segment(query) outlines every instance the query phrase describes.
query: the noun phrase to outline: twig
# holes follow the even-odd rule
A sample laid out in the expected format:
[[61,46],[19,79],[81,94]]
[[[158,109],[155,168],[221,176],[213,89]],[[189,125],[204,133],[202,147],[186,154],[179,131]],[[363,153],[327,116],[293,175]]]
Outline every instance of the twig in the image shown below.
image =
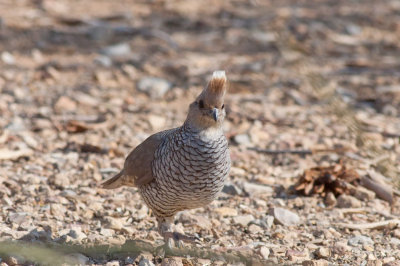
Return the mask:
[[400,134],[398,133],[394,133],[383,131],[385,132],[379,132],[383,135],[382,136],[389,138],[400,138]]
[[275,155],[280,154],[289,154],[306,155],[310,155],[318,153],[342,153],[346,151],[348,149],[343,148],[333,149],[315,149],[295,150],[281,150],[263,149],[255,147],[249,147],[248,150],[251,150],[262,153]]
[[393,191],[394,195],[399,196],[400,196],[400,191],[395,189],[393,189]]
[[380,198],[390,203],[392,205],[394,201],[393,194],[392,190],[390,186],[381,184],[367,177],[362,177],[361,180],[361,185],[370,190],[374,192]]
[[342,214],[348,214],[359,213],[363,213],[368,212],[368,210],[364,208],[344,208],[340,209],[340,211]]
[[340,227],[356,230],[373,229],[383,229],[389,227],[395,227],[400,226],[400,220],[398,219],[390,219],[392,220],[388,220],[379,222],[360,224],[356,224],[352,223],[351,224],[343,223],[337,223],[333,225]]
[[311,155],[313,151],[309,150],[279,150],[263,149],[255,147],[249,147],[248,150],[251,150],[262,153],[270,154],[274,155],[279,154],[292,154],[307,155]]
[[397,219],[397,216],[393,215],[392,215],[389,213],[385,213],[384,211],[380,210],[375,210],[368,208],[339,208],[341,209],[337,209],[343,214],[355,214],[368,213],[377,214],[382,216],[388,219]]

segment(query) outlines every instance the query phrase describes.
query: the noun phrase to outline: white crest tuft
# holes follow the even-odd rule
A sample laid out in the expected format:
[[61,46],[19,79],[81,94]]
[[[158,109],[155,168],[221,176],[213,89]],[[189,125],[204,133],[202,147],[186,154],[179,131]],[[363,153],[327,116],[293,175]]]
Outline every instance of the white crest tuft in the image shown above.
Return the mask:
[[219,70],[218,71],[214,71],[212,77],[212,79],[226,79],[225,71]]

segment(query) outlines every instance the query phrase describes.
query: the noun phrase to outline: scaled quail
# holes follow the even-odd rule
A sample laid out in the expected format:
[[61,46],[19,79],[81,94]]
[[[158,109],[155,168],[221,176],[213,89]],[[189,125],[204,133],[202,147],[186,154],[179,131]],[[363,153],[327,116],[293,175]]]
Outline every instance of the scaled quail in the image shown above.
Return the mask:
[[152,135],[134,149],[127,157],[122,171],[102,184],[103,188],[112,189],[124,186],[135,186],[145,202],[157,218],[159,232],[166,241],[170,240],[191,242],[193,238],[176,232],[172,232],[171,227],[176,213],[183,210],[205,206],[214,200],[223,187],[226,178],[230,169],[230,158],[227,140],[223,133],[222,124],[225,117],[224,96],[226,92],[227,82],[224,71],[215,71],[210,81],[195,101],[190,104],[187,117],[183,125],[177,128],[166,130]]

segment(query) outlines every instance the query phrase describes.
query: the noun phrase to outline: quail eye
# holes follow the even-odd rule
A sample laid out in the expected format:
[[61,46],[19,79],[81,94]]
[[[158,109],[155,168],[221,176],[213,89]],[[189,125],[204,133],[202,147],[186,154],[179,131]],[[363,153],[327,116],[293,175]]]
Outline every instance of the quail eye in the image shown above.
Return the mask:
[[200,100],[199,103],[199,108],[204,108],[204,104],[203,100]]
[[222,109],[224,109],[225,105],[224,107],[224,103],[221,108]]

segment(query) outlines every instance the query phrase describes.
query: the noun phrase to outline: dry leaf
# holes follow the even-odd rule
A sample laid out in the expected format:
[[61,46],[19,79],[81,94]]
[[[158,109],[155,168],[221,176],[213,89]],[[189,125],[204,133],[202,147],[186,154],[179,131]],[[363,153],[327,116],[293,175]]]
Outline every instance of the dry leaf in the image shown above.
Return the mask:
[[347,193],[349,188],[348,184],[354,184],[360,178],[357,172],[353,169],[347,168],[341,163],[335,165],[327,167],[316,167],[306,170],[300,177],[298,182],[295,186],[295,190],[302,193],[306,195],[319,194],[325,196],[327,192],[332,192],[336,195]]
[[79,121],[75,120],[70,120],[65,127],[66,131],[70,133],[79,133],[87,131],[90,127],[84,122]]

